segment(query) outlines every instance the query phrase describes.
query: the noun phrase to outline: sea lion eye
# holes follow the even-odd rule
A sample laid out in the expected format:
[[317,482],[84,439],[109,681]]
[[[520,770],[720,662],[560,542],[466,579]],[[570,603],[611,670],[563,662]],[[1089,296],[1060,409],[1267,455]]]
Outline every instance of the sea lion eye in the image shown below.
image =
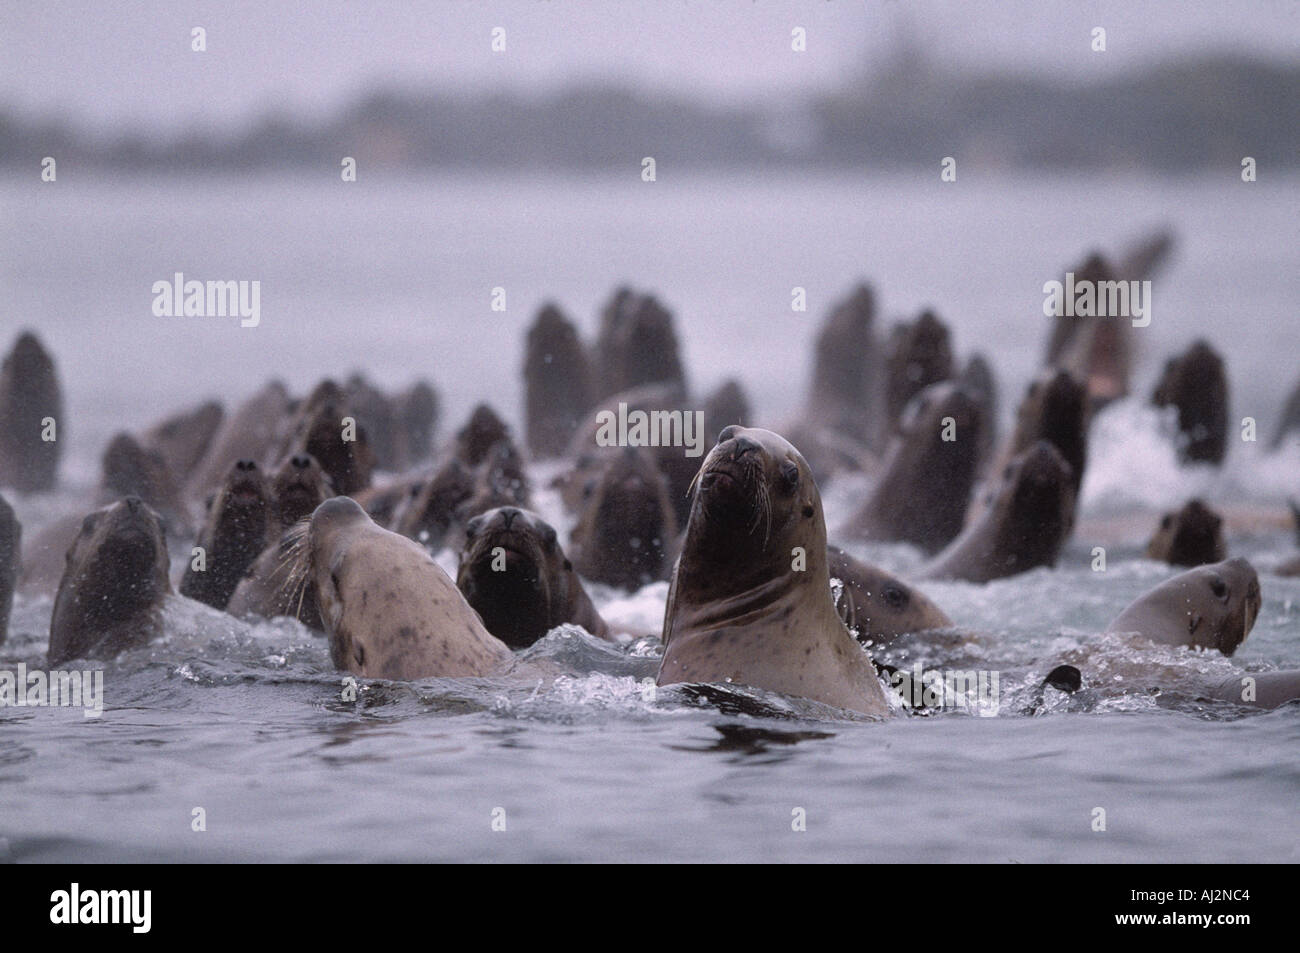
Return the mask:
[[1215,576],[1210,583],[1210,588],[1212,593],[1216,598],[1223,599],[1227,596],[1228,589],[1222,578]]
[[88,534],[92,532],[96,522],[96,514],[92,514],[85,517],[82,524],[80,532],[83,534]]
[[1010,464],[1008,464],[1003,471],[1002,480],[1006,481],[1010,480],[1013,470],[1013,466]]
[[1171,526],[1172,522],[1172,515],[1166,514],[1161,521],[1161,529],[1167,529]]
[[906,594],[899,588],[894,586],[890,586],[885,588],[882,594],[885,602],[890,607],[896,609],[903,607],[908,600]]
[[781,464],[781,475],[787,487],[791,489],[798,485],[799,477],[799,467],[794,461],[786,460]]

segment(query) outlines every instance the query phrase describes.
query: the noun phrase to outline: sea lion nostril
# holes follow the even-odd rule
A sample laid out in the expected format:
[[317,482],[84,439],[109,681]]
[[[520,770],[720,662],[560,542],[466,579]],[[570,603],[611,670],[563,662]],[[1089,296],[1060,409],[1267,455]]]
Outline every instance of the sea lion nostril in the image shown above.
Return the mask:
[[142,504],[142,500],[137,496],[132,495],[125,497],[124,501],[129,509],[133,513],[139,510]]
[[502,508],[501,513],[504,524],[506,530],[510,530],[515,519],[520,515],[520,510],[513,508]]
[[250,472],[257,470],[257,465],[255,461],[251,459],[239,459],[236,464],[236,468],[241,471]]
[[298,469],[309,469],[311,464],[311,459],[308,455],[302,454],[297,454],[292,457],[291,462],[292,466]]

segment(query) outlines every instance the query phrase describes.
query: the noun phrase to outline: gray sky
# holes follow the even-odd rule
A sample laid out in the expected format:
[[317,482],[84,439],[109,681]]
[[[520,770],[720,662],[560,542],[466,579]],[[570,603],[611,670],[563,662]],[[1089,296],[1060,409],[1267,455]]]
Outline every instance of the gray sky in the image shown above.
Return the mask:
[[[415,86],[546,90],[583,78],[600,77],[725,100],[765,98],[830,86],[897,49],[901,31],[908,28],[933,58],[942,62],[1050,73],[1065,79],[1081,79],[1142,66],[1182,52],[1229,48],[1295,60],[1300,49],[1300,0],[1126,0],[1122,2],[1030,0],[583,0],[441,0],[405,3],[322,0],[293,4],[276,0],[138,0],[134,2],[6,0],[0,10],[0,105],[38,114],[57,112],[100,131],[131,125],[178,129],[191,124],[232,125],[273,106],[291,114],[322,114],[379,81]],[[190,53],[188,36],[193,25],[207,29],[208,52]],[[1101,56],[1088,49],[1093,26],[1107,28],[1108,52]],[[808,53],[790,52],[790,29],[798,25],[808,30]],[[489,35],[496,25],[506,29],[507,52],[492,54]]]

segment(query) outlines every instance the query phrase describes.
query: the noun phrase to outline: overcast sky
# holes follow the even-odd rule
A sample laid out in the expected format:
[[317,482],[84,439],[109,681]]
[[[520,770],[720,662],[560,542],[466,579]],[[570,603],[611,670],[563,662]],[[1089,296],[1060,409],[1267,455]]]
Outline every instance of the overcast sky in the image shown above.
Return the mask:
[[[0,105],[34,114],[57,113],[101,131],[126,125],[177,129],[193,124],[233,125],[267,109],[320,115],[379,82],[440,88],[545,90],[594,76],[723,100],[766,98],[828,87],[899,49],[899,38],[909,31],[936,61],[1030,71],[1077,79],[1141,66],[1187,51],[1234,49],[1295,61],[1300,50],[1300,0],[1076,0],[622,0],[437,0],[430,2],[231,0],[135,0],[129,3],[4,0],[0,10]],[[1101,56],[1088,49],[1092,27],[1106,27],[1108,52]],[[190,29],[197,25],[207,29],[207,53],[190,53]],[[790,51],[790,30],[806,28],[808,52]],[[491,30],[506,29],[506,52],[491,53]]]

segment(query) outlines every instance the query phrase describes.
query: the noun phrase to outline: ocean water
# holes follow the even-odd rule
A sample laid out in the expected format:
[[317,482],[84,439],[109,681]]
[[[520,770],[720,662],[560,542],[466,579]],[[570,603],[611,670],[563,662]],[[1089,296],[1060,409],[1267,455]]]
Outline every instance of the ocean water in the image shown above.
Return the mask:
[[[0,860],[363,860],[1296,861],[1300,705],[1260,714],[1198,701],[1187,686],[1249,670],[1300,666],[1300,582],[1269,571],[1296,550],[1283,503],[1300,492],[1300,443],[1273,454],[1236,441],[1223,468],[1179,468],[1154,412],[1137,399],[1111,406],[1095,423],[1079,528],[1057,567],[986,585],[924,584],[962,633],[895,646],[890,661],[1000,672],[1001,705],[995,718],[959,711],[870,722],[763,692],[645,691],[659,661],[653,639],[612,647],[562,629],[529,651],[569,672],[552,686],[512,679],[369,683],[345,702],[322,639],[284,619],[252,626],[190,606],[170,610],[167,638],[105,664],[105,713],[89,720],[78,709],[0,708]],[[0,339],[33,325],[56,355],[66,392],[64,487],[54,494],[11,497],[29,538],[56,515],[90,509],[101,449],[114,430],[143,428],[167,411],[214,395],[233,403],[276,374],[301,391],[323,375],[363,369],[385,387],[427,375],[444,396],[444,435],[481,399],[517,420],[523,332],[542,300],[554,299],[590,333],[599,307],[620,281],[655,292],[676,314],[691,383],[701,390],[736,375],[766,420],[795,411],[806,385],[812,336],[827,307],[861,278],[874,282],[887,321],[931,304],[952,326],[958,354],[985,351],[999,375],[1005,419],[1037,363],[1045,335],[1041,287],[1095,246],[1114,252],[1160,225],[1175,230],[1176,255],[1155,283],[1152,325],[1138,333],[1137,393],[1144,394],[1165,355],[1205,335],[1226,354],[1234,417],[1255,416],[1265,436],[1298,370],[1296,180],[965,178],[956,187],[908,177],[783,177],[761,173],[589,179],[364,176],[355,185],[276,178],[100,181],[62,170],[58,184],[0,187]],[[1196,493],[1231,513],[1275,514],[1228,539],[1260,569],[1264,603],[1254,630],[1235,656],[1137,648],[1095,637],[1131,599],[1173,573],[1140,557],[1160,512]],[[179,270],[191,277],[262,281],[262,324],[153,316],[151,285]],[[42,666],[51,601],[18,597],[0,669]],[[602,614],[638,632],[657,629],[667,591],[662,583],[630,595],[590,587]],[[1107,677],[1085,698],[1033,691],[1056,660],[1085,647]],[[851,479],[822,486],[831,530],[867,487]],[[854,551],[905,575],[921,558],[906,546],[859,546]],[[540,490],[536,507],[566,533],[568,522],[553,492]],[[790,312],[793,286],[808,289],[809,312]],[[1090,570],[1092,546],[1108,547],[1107,571]],[[492,288],[506,288],[507,311],[490,310]]]

